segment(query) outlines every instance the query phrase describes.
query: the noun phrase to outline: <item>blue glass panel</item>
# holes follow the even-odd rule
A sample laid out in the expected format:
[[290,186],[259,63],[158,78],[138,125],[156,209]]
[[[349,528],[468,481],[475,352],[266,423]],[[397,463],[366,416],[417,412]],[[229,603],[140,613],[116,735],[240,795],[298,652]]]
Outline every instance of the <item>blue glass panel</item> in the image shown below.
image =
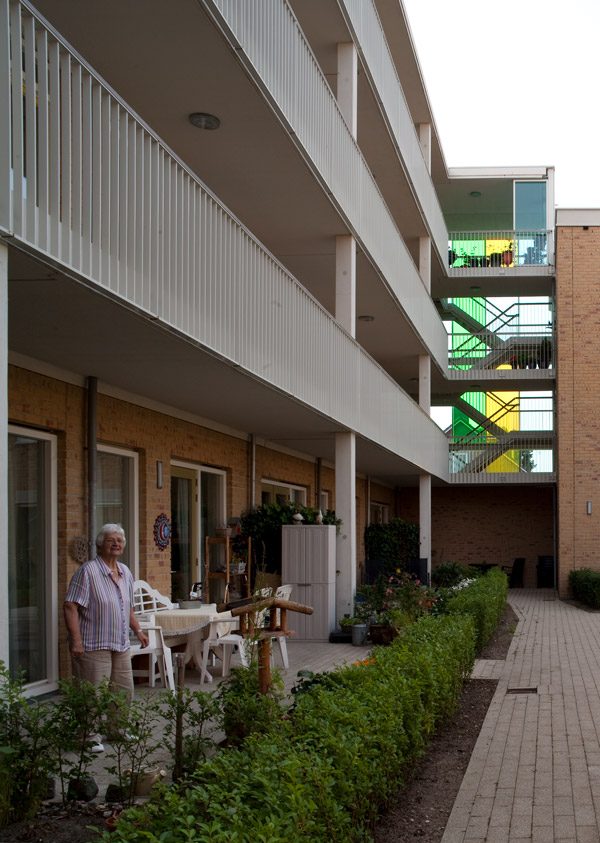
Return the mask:
[[521,231],[545,230],[547,225],[546,214],[546,183],[539,181],[534,182],[515,182],[515,229]]

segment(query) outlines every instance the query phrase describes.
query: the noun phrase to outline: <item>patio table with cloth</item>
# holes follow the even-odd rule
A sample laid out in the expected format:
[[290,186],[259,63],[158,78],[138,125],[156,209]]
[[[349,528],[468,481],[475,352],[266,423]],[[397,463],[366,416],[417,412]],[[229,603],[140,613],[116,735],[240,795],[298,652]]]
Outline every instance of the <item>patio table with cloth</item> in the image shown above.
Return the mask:
[[[215,604],[207,604],[194,609],[181,609],[163,610],[154,614],[154,622],[161,627],[166,644],[170,647],[186,644],[185,657],[186,662],[193,660],[195,667],[202,672],[202,654],[205,629],[215,620],[224,620],[230,617],[232,626],[238,627],[239,623],[238,619],[233,617],[231,613],[217,612]],[[201,676],[201,680],[212,681],[212,677],[209,673],[207,676]]]

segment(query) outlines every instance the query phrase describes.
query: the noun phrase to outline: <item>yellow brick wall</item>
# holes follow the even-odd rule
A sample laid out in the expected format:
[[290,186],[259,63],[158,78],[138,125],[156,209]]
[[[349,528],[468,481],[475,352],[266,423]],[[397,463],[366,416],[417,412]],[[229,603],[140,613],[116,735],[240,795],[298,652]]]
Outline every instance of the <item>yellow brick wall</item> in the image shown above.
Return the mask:
[[[137,452],[139,465],[139,575],[168,595],[171,587],[170,547],[162,551],[154,543],[153,527],[156,516],[162,513],[170,514],[170,460],[178,460],[217,468],[226,471],[227,499],[227,517],[238,516],[250,506],[250,455],[248,441],[228,435],[99,393],[97,405],[99,443]],[[87,498],[86,391],[82,388],[11,365],[9,369],[9,422],[55,433],[58,441],[58,581],[59,604],[77,565],[68,553],[73,538],[87,535]],[[309,506],[316,504],[317,468],[315,461],[257,446],[256,454],[257,502],[260,502],[259,485],[261,477],[306,486]],[[357,480],[357,542],[359,565],[358,580],[361,581],[366,519],[366,480]],[[331,467],[321,466],[321,488],[329,493],[329,507],[335,510],[335,475]],[[64,628],[61,617],[60,642],[61,674],[68,671]],[[156,488],[156,463],[159,459],[163,464],[163,489]],[[377,500],[392,500],[392,492],[377,486]]]
[[[433,487],[432,492],[432,567],[450,561],[466,564],[487,562],[491,564],[510,565],[516,557],[525,557],[524,587],[536,587],[538,555],[553,556],[553,491],[551,487],[503,486],[454,487]],[[418,490],[405,489],[401,494],[400,516],[418,523]]]
[[[600,433],[597,391],[600,352],[600,227],[562,227],[557,230],[557,422],[559,443],[558,470],[558,533],[560,594],[569,594],[568,577],[571,570],[584,567],[600,570],[600,498],[598,494],[600,469],[599,451]],[[586,503],[592,500],[592,515],[587,514]]]

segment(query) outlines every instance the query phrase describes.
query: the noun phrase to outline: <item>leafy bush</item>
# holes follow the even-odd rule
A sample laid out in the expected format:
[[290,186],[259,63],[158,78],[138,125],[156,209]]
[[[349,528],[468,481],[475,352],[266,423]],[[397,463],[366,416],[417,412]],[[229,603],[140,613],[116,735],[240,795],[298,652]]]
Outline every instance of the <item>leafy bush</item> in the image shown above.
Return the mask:
[[419,529],[418,525],[399,518],[393,518],[386,524],[370,524],[365,531],[365,549],[367,560],[367,570],[373,573],[372,580],[379,574],[387,576],[397,573],[398,569],[409,571],[412,563],[419,557]]
[[596,609],[600,608],[600,573],[585,568],[571,571],[569,575],[569,583],[575,598],[585,604]]
[[278,671],[273,671],[271,688],[267,694],[260,693],[259,688],[258,659],[253,657],[248,668],[233,668],[229,681],[221,684],[217,693],[220,706],[220,724],[231,745],[238,746],[251,734],[265,734],[271,732],[280,722],[282,714],[281,703],[283,696],[283,682]]
[[12,678],[4,663],[0,661],[0,827],[35,814],[48,788],[48,777],[55,772],[55,765],[49,751],[51,740],[51,732],[48,721],[48,708],[26,699],[23,692],[24,684],[22,678]]
[[480,572],[475,568],[470,567],[454,562],[447,562],[440,565],[432,570],[432,584],[436,587],[445,588],[454,586],[466,579],[471,579],[480,576]]
[[[241,531],[243,536],[252,538],[253,569],[274,573],[281,573],[281,526],[293,524],[293,516],[298,513],[302,514],[305,524],[316,524],[319,510],[315,508],[295,503],[273,503],[258,506],[242,514],[241,521]],[[323,524],[340,526],[341,521],[332,510],[327,510],[323,515]]]
[[434,600],[433,592],[409,574],[401,572],[386,577],[381,575],[371,584],[365,584],[357,590],[355,601],[355,615],[365,622],[380,623],[395,625],[394,620],[398,621],[401,627],[406,625],[406,619],[415,620],[429,610]]
[[[162,695],[163,715],[166,721],[165,730],[166,745],[174,758],[174,778],[184,778],[192,773],[199,764],[215,746],[215,727],[214,722],[220,711],[219,699],[213,693],[202,691],[191,691],[188,687]],[[179,718],[181,725],[181,750],[177,742],[177,724]]]
[[287,843],[291,840],[330,843],[355,843],[371,839],[367,828],[397,789],[399,781],[422,751],[435,726],[450,714],[456,705],[463,678],[469,674],[474,658],[474,627],[470,617],[424,618],[407,628],[391,647],[376,649],[371,658],[328,674],[310,677],[302,685],[292,709],[265,734],[251,734],[237,749],[225,749],[200,765],[184,790],[162,790],[144,806],[126,811],[110,838],[114,841],[175,842],[193,840],[197,843]]
[[472,617],[476,632],[476,648],[478,653],[491,637],[502,615],[506,601],[508,585],[506,574],[497,568],[493,568],[484,575],[478,578],[466,588],[455,593],[446,600],[445,610],[447,614],[458,615],[468,615]]

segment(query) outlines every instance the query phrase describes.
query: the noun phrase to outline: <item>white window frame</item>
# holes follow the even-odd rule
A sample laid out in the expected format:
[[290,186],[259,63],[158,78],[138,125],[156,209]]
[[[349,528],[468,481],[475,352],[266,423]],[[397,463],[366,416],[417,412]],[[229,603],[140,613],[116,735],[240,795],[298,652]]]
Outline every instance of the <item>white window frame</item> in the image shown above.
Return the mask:
[[[136,581],[139,577],[139,455],[137,451],[97,443],[97,452],[119,455],[130,459],[129,480],[129,496],[128,505],[132,523],[128,525],[123,525],[126,530],[127,547],[129,548],[130,569]],[[98,531],[102,525],[98,524],[96,526]]]
[[197,562],[196,580],[200,582],[203,578],[202,564],[203,554],[203,542],[205,538],[202,536],[201,501],[201,473],[208,473],[218,475],[222,478],[220,499],[220,521],[224,525],[227,519],[227,470],[190,462],[174,459],[172,459],[169,465],[196,472],[196,485],[198,498],[198,502],[196,515],[197,521],[196,527],[199,545],[197,554],[198,564]]
[[[8,424],[8,433],[42,441],[46,443],[44,458],[45,468],[45,500],[47,504],[46,523],[46,557],[49,561],[49,576],[50,592],[47,598],[46,628],[45,633],[47,642],[46,679],[26,685],[24,690],[26,695],[32,697],[51,692],[58,688],[59,669],[58,654],[58,613],[59,609],[58,598],[58,531],[57,514],[58,510],[57,475],[57,439],[56,435],[32,428]],[[6,617],[6,636],[8,641],[9,629],[9,617]]]
[[[289,492],[294,491],[300,491],[302,500],[296,502],[303,506],[307,506],[307,487],[282,481],[275,480],[271,478],[261,478],[261,495],[262,497],[263,485],[269,485],[280,489],[284,489]],[[291,494],[287,494],[291,503]]]
[[[369,505],[369,524],[385,524],[389,523],[389,514],[390,508],[389,504],[382,503],[377,501],[371,501]],[[374,510],[380,512],[381,520],[377,521],[373,520],[372,515]]]

